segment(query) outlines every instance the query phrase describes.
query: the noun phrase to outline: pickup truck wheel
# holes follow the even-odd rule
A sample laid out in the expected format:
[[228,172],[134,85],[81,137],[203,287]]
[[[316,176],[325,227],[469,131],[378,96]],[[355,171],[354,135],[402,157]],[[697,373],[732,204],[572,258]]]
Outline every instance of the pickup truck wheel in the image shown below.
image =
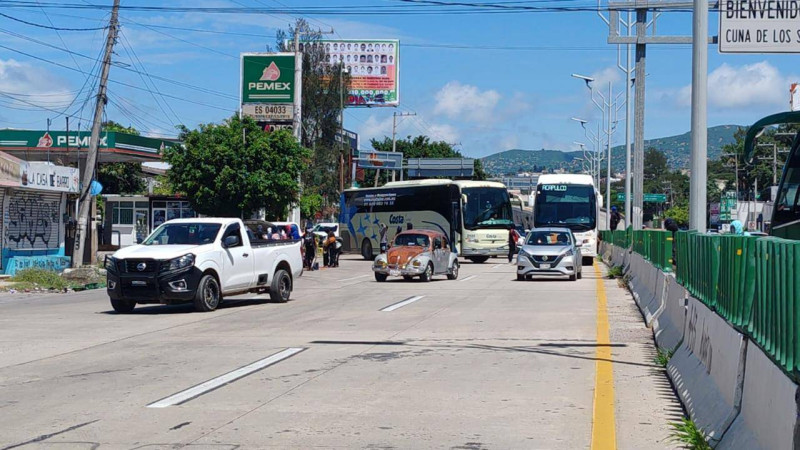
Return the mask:
[[364,239],[363,243],[362,241],[361,251],[362,257],[366,260],[370,260],[368,261],[374,260],[373,249],[370,240],[366,239]]
[[274,302],[284,303],[288,301],[292,290],[292,280],[290,275],[283,268],[276,271],[270,287],[270,299]]
[[459,265],[457,261],[454,263],[450,273],[447,274],[447,278],[450,280],[454,280],[458,278]]
[[122,299],[110,299],[113,309],[118,313],[122,314],[131,313],[136,306],[136,302],[134,301]]
[[195,310],[199,312],[207,312],[215,310],[219,305],[221,294],[219,284],[215,278],[211,275],[204,275],[200,281],[194,300]]
[[434,272],[433,265],[429,263],[425,271],[420,277],[421,281],[425,282],[429,282],[432,278]]
[[383,274],[381,273],[375,272],[375,278],[377,282],[385,282],[387,279],[387,274]]

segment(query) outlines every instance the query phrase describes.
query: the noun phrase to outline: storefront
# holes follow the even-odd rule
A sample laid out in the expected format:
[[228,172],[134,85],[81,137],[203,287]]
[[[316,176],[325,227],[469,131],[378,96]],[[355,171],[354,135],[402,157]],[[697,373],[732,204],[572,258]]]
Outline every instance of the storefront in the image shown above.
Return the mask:
[[197,216],[190,204],[185,198],[165,196],[138,196],[107,195],[103,196],[105,202],[104,233],[103,242],[113,246],[123,247],[141,243],[153,230],[166,221],[179,218],[191,218]]
[[65,223],[67,219],[67,198],[69,194],[78,194],[78,169],[41,162],[28,162],[0,153],[0,204],[3,212],[0,221],[0,251],[2,255],[0,259],[0,269],[5,274],[12,275],[22,269],[36,267],[59,271],[70,266],[70,258],[65,255]]

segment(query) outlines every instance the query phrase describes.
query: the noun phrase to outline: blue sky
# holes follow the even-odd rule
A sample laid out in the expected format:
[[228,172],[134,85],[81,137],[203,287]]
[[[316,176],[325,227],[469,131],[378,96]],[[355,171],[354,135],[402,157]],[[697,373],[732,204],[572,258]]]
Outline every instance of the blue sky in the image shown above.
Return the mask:
[[[458,145],[465,155],[477,157],[512,148],[569,150],[576,148],[572,141],[586,141],[580,126],[569,118],[577,116],[596,121],[599,115],[584,84],[569,75],[576,72],[596,77],[605,90],[611,80],[617,93],[624,88],[624,74],[616,68],[617,48],[606,44],[607,28],[595,12],[478,14],[474,15],[340,15],[306,16],[314,26],[334,29],[339,38],[391,38],[400,40],[400,111],[417,112],[418,116],[401,120],[399,136],[426,134]],[[107,117],[153,135],[172,135],[175,122],[187,125],[221,121],[237,110],[239,52],[263,51],[273,40],[277,28],[286,28],[297,16],[280,14],[213,14],[193,12],[121,11],[122,35],[113,59],[153,75],[153,79],[112,66]],[[90,101],[79,115],[86,98],[85,75],[72,69],[89,72],[94,61],[25,39],[32,39],[96,58],[103,46],[102,31],[52,31],[0,16],[0,127],[44,129],[47,117],[54,118],[52,128],[64,129],[63,109],[76,113],[70,125],[87,128],[93,105]],[[748,124],[767,114],[788,109],[789,83],[800,80],[796,55],[720,55],[712,45],[709,49],[709,125]],[[691,49],[687,46],[651,46],[648,50],[645,137],[652,138],[687,132],[690,124]],[[104,25],[109,15],[105,10],[2,7],[3,13],[29,22],[71,28],[90,28]],[[148,2],[140,0],[123,0],[122,5],[217,7],[341,6],[343,11],[361,5],[402,4],[394,0],[265,0]],[[347,109],[344,126],[361,134],[363,147],[369,147],[368,138],[390,135],[393,108]],[[691,13],[664,13],[657,21],[658,34],[688,34],[691,30]],[[486,50],[473,47],[533,47],[537,50]],[[592,0],[575,0],[550,4],[595,5]],[[716,33],[718,17],[710,14],[710,33]],[[613,140],[616,145],[624,142],[621,125]],[[444,44],[474,48],[466,49],[424,47]],[[192,28],[219,32],[208,33],[161,27]],[[90,0],[94,3],[111,4],[111,0]],[[33,58],[43,58],[60,66]]]

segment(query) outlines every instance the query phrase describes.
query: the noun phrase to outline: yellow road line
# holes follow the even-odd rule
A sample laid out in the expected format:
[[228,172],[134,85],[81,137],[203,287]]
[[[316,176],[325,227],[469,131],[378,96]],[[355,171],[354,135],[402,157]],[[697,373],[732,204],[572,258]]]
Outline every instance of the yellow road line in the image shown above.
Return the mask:
[[612,354],[610,345],[609,328],[606,293],[602,273],[596,261],[593,267],[597,276],[596,288],[597,292],[596,371],[593,412],[593,420],[591,446],[591,450],[611,450],[616,449],[614,398],[614,388]]

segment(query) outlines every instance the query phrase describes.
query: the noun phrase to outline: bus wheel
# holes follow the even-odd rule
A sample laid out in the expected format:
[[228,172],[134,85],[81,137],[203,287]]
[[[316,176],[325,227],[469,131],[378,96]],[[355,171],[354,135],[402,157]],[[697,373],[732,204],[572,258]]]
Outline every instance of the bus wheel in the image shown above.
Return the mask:
[[582,257],[582,265],[585,266],[589,266],[593,265],[593,258],[591,257]]
[[482,263],[486,262],[489,258],[489,256],[470,256],[472,257],[467,257],[471,262],[476,263]]
[[374,258],[372,246],[371,242],[367,239],[364,239],[361,246],[361,253],[364,259],[367,260],[373,260]]

